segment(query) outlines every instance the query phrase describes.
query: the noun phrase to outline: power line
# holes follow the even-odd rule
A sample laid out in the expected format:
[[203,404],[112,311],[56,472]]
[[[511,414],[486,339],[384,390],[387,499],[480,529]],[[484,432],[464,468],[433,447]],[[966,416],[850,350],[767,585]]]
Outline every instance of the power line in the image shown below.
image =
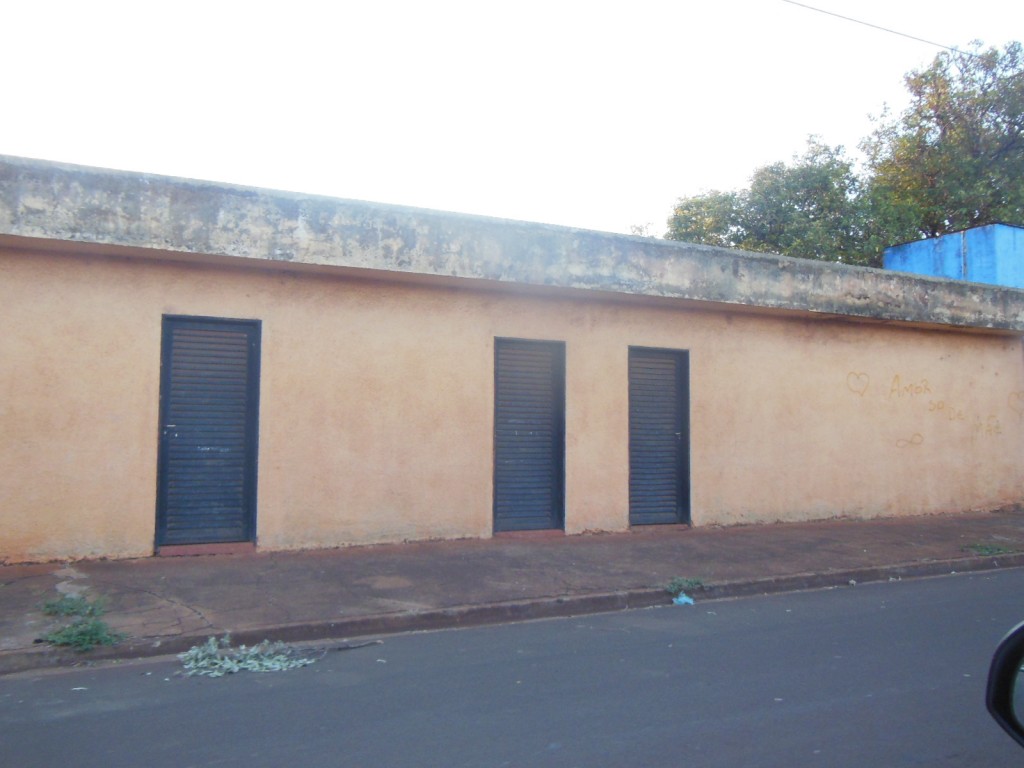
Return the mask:
[[920,42],[955,53],[977,57],[977,54],[962,50],[892,29],[860,20],[793,0],[782,0],[783,2],[855,23]]

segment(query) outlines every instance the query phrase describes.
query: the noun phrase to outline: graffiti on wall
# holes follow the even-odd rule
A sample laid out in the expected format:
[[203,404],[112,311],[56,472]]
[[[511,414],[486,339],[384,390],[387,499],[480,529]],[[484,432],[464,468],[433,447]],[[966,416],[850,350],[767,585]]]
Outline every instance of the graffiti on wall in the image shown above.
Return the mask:
[[[969,403],[958,402],[942,395],[940,387],[932,383],[928,378],[909,376],[901,371],[882,378],[883,383],[872,391],[872,376],[866,371],[848,371],[846,378],[846,388],[859,398],[868,398],[870,392],[888,402],[900,403],[918,412],[931,423],[944,422],[949,424],[969,426],[974,436],[982,437],[995,437],[1003,434],[1004,426],[998,413],[976,411]],[[1013,391],[1008,394],[1007,408],[1017,421],[1024,421],[1024,391]],[[915,448],[926,441],[922,432],[914,432],[895,439],[894,444],[899,448]]]
[[850,371],[847,376],[847,386],[853,392],[863,397],[868,390],[870,383],[870,377],[867,373],[861,372],[856,372]]

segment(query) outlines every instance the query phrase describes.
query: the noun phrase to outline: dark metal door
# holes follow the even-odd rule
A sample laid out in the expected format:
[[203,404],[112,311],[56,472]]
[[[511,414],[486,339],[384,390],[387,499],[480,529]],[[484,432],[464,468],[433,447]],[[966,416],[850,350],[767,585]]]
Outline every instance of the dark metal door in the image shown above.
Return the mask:
[[504,339],[495,339],[494,531],[514,531],[563,528],[564,515],[564,449],[565,347],[563,343]]
[[630,507],[629,516],[631,525],[689,522],[689,389],[688,353],[683,351],[631,348],[629,352],[629,401]]
[[255,529],[260,343],[260,322],[187,317],[164,317],[163,325],[156,545],[166,545],[253,541]]

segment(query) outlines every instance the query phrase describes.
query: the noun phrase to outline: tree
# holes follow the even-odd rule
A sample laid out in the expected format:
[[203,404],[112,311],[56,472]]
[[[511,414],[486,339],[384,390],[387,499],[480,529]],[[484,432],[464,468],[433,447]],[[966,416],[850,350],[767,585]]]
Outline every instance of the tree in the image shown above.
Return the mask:
[[665,236],[668,239],[687,241],[717,246],[739,248],[746,237],[740,221],[743,213],[745,192],[723,192],[713,191],[706,194],[694,197],[681,199],[677,202],[672,217],[668,220],[669,230]]
[[926,70],[910,72],[904,79],[912,102],[898,117],[884,112],[871,136],[860,143],[867,162],[859,175],[840,147],[829,147],[810,137],[805,154],[794,157],[791,164],[776,163],[754,170],[749,189],[733,192],[713,192],[679,200],[668,223],[667,238],[809,258],[879,266],[885,246],[997,222],[1024,224],[1024,54],[1020,42],[982,52],[980,43],[973,43],[971,51],[941,53]]
[[679,200],[669,221],[668,239],[680,240],[816,259],[835,260],[853,263],[865,263],[862,248],[864,215],[859,182],[841,147],[829,147],[810,137],[804,154],[793,158],[793,164],[775,163],[754,171],[749,189],[737,192],[714,192]]
[[1002,52],[993,48],[983,52],[977,41],[970,51],[941,53],[926,70],[910,72],[904,79],[911,96],[910,106],[896,119],[885,114],[873,134],[862,143],[870,176],[870,203],[876,231],[896,243],[998,222],[1024,223],[1024,59],[1020,43],[1010,43]]

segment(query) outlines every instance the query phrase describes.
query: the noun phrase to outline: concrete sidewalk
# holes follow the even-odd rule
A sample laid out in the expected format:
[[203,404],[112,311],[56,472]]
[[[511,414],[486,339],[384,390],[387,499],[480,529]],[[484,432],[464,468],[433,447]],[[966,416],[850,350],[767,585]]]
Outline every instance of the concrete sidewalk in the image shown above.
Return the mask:
[[[1024,566],[1024,507],[996,512],[862,521],[844,520],[719,528],[651,527],[624,533],[565,537],[552,535],[419,543],[313,551],[0,566],[0,673],[100,659],[152,656],[180,652],[212,636],[230,632],[236,642],[253,643],[265,638],[292,641],[337,638],[615,610],[669,603],[664,587],[674,576],[700,580],[704,586],[690,593],[700,600],[947,573]],[[78,654],[34,642],[58,624],[39,610],[44,602],[68,593],[106,599],[108,624],[129,636],[120,646]]]

